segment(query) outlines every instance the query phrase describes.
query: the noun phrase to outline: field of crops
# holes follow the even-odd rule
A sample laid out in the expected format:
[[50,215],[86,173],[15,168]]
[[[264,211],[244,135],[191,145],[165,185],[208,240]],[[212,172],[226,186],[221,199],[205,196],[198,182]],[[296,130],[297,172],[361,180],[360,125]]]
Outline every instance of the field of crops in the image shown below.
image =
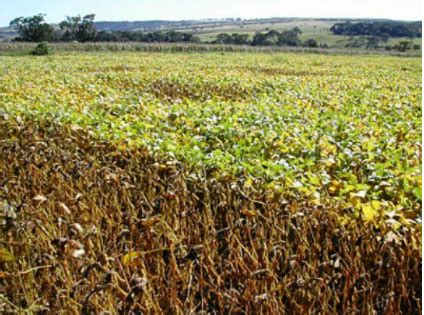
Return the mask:
[[421,305],[421,59],[384,56],[332,56],[270,53],[67,53],[44,57],[0,56],[0,207],[4,210],[0,243],[0,310],[19,311],[69,312],[236,313],[419,313]]

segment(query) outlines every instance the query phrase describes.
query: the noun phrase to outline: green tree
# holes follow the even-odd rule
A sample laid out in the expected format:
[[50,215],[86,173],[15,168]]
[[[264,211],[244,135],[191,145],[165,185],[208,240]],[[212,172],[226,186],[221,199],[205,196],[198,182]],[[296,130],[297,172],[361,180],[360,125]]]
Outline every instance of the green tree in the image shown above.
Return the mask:
[[306,47],[315,48],[319,47],[318,46],[318,42],[316,40],[312,39],[309,39],[305,41],[303,45]]
[[372,36],[371,36],[367,38],[367,42],[366,47],[368,49],[377,49],[379,46],[380,41],[380,37]]
[[256,33],[253,38],[252,44],[253,46],[257,46],[266,45],[266,35],[262,33]]
[[230,35],[225,33],[222,33],[218,34],[214,43],[221,44],[232,44],[232,39]]
[[95,14],[91,14],[83,17],[79,16],[71,17],[68,16],[65,20],[60,23],[59,26],[62,32],[62,40],[69,41],[73,41],[75,40],[81,42],[85,42],[94,41],[96,37],[97,30],[94,24]]
[[393,47],[399,51],[404,52],[408,50],[412,49],[413,46],[411,41],[402,41]]
[[242,34],[234,33],[231,35],[232,41],[232,43],[238,45],[245,45],[249,44],[249,35],[247,34]]
[[53,27],[44,21],[45,14],[39,14],[31,17],[19,17],[10,22],[10,26],[16,29],[20,36],[16,39],[20,41],[32,42],[36,42],[51,41],[55,39],[55,32]]
[[270,30],[270,31],[266,33],[266,37],[265,44],[268,45],[275,45],[279,42],[280,36],[280,35],[277,31],[273,30]]
[[288,30],[280,33],[275,30],[271,30],[266,33],[256,33],[253,39],[252,44],[254,46],[267,46],[271,45],[290,46],[300,46],[301,42],[298,36],[301,34],[301,30],[297,27]]
[[302,32],[300,28],[296,26],[296,27],[293,28],[289,31],[293,33],[293,35],[297,37],[298,36],[302,34]]
[[290,30],[281,32],[279,35],[278,45],[287,46],[300,46],[301,42],[298,36],[301,34],[301,30],[297,27],[291,29]]

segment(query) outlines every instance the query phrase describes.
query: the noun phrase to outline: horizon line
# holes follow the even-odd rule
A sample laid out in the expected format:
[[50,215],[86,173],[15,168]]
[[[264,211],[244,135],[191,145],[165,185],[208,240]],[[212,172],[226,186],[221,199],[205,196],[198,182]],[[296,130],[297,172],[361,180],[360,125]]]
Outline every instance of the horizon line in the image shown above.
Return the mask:
[[[422,22],[422,19],[400,19],[376,17],[307,17],[297,16],[279,17],[276,16],[272,17],[261,17],[249,18],[237,17],[215,18],[209,18],[187,19],[154,19],[132,20],[98,20],[94,23],[105,22],[138,22],[161,21],[173,22],[196,21],[215,21],[236,20],[240,19],[244,21],[264,20],[279,19],[288,19],[311,20],[369,20],[384,21],[417,22]],[[94,13],[88,13],[86,14],[79,14],[80,16],[84,16],[90,14],[97,15]],[[6,28],[10,26],[9,24],[4,26],[0,26],[0,28]],[[47,17],[47,14],[42,13],[34,14],[34,15],[43,14]],[[50,24],[55,24],[59,22],[47,22]],[[63,18],[65,19],[68,15]]]

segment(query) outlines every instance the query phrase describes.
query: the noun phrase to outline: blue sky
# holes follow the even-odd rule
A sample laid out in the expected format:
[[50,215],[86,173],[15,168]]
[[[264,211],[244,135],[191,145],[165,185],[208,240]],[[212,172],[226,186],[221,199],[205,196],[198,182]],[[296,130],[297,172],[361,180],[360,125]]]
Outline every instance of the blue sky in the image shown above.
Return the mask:
[[0,26],[5,26],[14,18],[20,16],[28,16],[40,13],[46,13],[48,22],[58,22],[68,15],[96,13],[96,20],[106,20],[110,21],[129,20],[172,19],[172,20],[187,19],[238,17],[244,18],[267,17],[345,17],[384,18],[414,20],[421,20],[421,0],[116,0],[0,0]]

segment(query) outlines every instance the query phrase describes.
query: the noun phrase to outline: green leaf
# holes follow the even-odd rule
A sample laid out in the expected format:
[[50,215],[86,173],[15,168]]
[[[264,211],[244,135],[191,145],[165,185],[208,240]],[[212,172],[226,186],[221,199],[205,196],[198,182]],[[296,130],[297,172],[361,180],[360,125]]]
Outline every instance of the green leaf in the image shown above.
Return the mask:
[[418,187],[413,190],[414,194],[418,200],[422,201],[422,189],[419,187]]

